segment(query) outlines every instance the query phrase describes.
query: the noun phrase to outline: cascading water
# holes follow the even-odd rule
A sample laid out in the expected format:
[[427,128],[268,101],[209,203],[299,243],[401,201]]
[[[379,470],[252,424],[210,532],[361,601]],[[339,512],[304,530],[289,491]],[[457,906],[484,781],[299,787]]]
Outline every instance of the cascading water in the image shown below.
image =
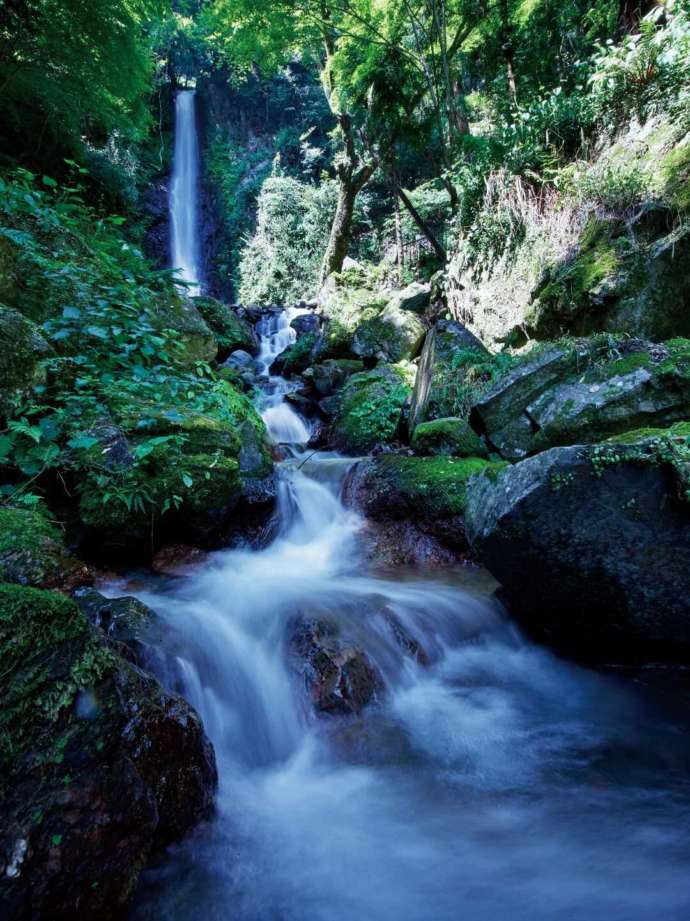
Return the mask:
[[175,102],[175,143],[170,200],[171,228],[171,254],[172,266],[178,270],[180,280],[186,283],[185,287],[190,295],[201,294],[200,282],[201,278],[199,248],[198,211],[199,153],[196,121],[195,90],[178,91]]
[[[675,722],[636,687],[571,666],[523,640],[490,597],[486,577],[468,570],[444,581],[413,575],[388,578],[368,572],[358,553],[361,519],[339,501],[342,479],[351,462],[331,454],[301,455],[307,427],[281,400],[287,384],[272,377],[263,411],[276,438],[294,442],[290,459],[283,464],[279,535],[265,550],[219,552],[196,574],[152,583],[140,596],[168,622],[178,651],[169,658],[167,680],[181,688],[200,713],[216,748],[221,778],[216,819],[149,873],[132,916],[137,921],[352,921],[537,921],[686,919],[690,910],[690,844],[686,832],[690,815],[690,745],[684,722]],[[316,718],[286,661],[286,629],[300,614],[336,622],[347,641],[365,650],[383,678],[384,691],[358,718]],[[288,314],[263,325],[263,367],[290,338]],[[394,623],[421,646],[429,660],[425,666],[404,653]]]

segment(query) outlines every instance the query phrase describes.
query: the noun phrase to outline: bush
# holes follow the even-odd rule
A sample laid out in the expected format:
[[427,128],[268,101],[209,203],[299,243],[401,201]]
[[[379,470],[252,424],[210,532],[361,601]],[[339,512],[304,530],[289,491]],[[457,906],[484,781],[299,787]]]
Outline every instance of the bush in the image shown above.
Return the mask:
[[260,192],[256,232],[243,251],[240,266],[240,298],[246,303],[274,304],[295,302],[315,294],[335,208],[336,194],[335,183],[326,182],[316,187],[287,177],[272,177],[265,182]]

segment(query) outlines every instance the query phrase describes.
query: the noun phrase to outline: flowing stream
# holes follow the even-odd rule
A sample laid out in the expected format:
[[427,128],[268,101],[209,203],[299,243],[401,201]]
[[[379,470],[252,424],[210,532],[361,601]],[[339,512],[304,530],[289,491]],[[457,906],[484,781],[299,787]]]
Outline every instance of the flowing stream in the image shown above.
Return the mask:
[[[220,778],[216,816],[146,873],[131,918],[136,921],[350,921],[684,921],[690,916],[690,739],[686,712],[675,713],[644,684],[581,669],[524,640],[493,598],[494,585],[485,573],[467,568],[440,578],[418,573],[383,574],[370,570],[360,551],[362,519],[340,502],[341,485],[352,461],[330,453],[306,454],[309,428],[284,399],[292,385],[268,374],[273,358],[294,339],[290,312],[269,314],[259,326],[264,384],[260,407],[273,439],[283,444],[287,459],[281,465],[278,533],[266,549],[218,551],[200,568],[176,577],[150,577],[138,595],[170,625],[171,647],[161,655],[161,677],[194,703],[216,748]],[[337,625],[344,640],[365,651],[382,679],[376,700],[355,717],[316,716],[297,672],[290,667],[286,641],[292,621],[307,616]],[[187,281],[199,282],[196,224],[197,147],[193,92],[178,94],[175,172],[171,198],[174,261]],[[415,643],[424,655],[410,656]]]
[[201,293],[200,283],[201,279],[198,224],[199,151],[196,124],[196,95],[194,90],[178,91],[175,102],[175,143],[170,198],[171,234],[171,254],[172,266],[178,270],[179,278],[186,283],[187,292],[193,296]]
[[[282,469],[279,534],[267,549],[221,551],[193,574],[154,581],[139,596],[168,622],[176,643],[164,676],[197,707],[216,749],[220,775],[217,816],[147,873],[132,919],[158,921],[455,921],[587,919],[591,921],[680,921],[690,914],[690,747],[685,720],[671,716],[643,687],[568,664],[523,639],[491,596],[493,586],[486,575],[469,569],[440,580],[418,574],[384,576],[368,571],[357,549],[362,520],[339,501],[342,479],[352,461],[331,454],[305,455],[300,447],[309,430],[282,398],[289,384],[269,378],[262,409],[273,434],[291,443]],[[287,625],[300,614],[337,622],[343,635],[368,653],[382,677],[385,688],[359,717],[316,717],[286,655]],[[265,322],[261,360],[265,368],[290,339],[289,314]],[[399,640],[400,628],[426,652],[426,666],[406,654]]]

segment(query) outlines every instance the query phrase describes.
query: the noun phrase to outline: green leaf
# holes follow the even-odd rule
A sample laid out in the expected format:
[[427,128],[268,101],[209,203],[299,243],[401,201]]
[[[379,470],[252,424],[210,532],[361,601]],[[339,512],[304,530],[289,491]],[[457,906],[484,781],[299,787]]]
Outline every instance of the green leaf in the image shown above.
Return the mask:
[[42,183],[46,186],[50,188],[57,188],[58,184],[55,180],[50,177],[44,175],[42,178]]
[[193,480],[192,477],[187,474],[183,474],[182,476],[182,480],[184,484],[187,488],[191,488],[193,484]]

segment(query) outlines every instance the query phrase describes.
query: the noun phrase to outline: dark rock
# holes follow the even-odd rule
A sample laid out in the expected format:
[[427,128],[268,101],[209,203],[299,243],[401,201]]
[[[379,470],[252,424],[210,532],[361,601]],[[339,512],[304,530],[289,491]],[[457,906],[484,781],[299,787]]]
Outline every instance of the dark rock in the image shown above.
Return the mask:
[[409,311],[416,314],[423,314],[431,302],[432,288],[431,284],[425,284],[414,282],[405,288],[394,293],[389,303],[397,309]]
[[258,337],[252,325],[244,319],[240,318],[229,306],[213,298],[207,297],[195,297],[192,302],[216,337],[218,344],[218,360],[222,362],[230,355],[242,351],[254,356],[258,354],[259,348],[259,342]]
[[469,485],[465,513],[469,539],[485,565],[500,582],[514,607],[549,639],[566,650],[594,660],[614,660],[690,657],[690,595],[688,591],[690,567],[690,457],[683,437],[637,443],[555,448],[501,471],[493,480],[480,476]]
[[154,572],[167,575],[181,573],[201,564],[207,559],[207,554],[198,547],[180,544],[166,546],[157,551],[152,560],[151,566]]
[[291,326],[297,334],[298,338],[311,333],[317,334],[320,332],[321,322],[320,318],[317,314],[313,313],[300,314],[291,321]]
[[343,386],[349,377],[356,373],[364,371],[364,363],[358,360],[340,359],[328,359],[322,363],[313,365],[311,369],[304,374],[304,379],[310,381],[320,397],[326,397],[333,394]]
[[333,715],[356,714],[372,701],[380,684],[380,680],[364,652],[344,643],[339,636],[337,626],[323,621],[304,618],[293,625],[289,639],[289,654],[293,669],[301,676],[310,699],[317,713]]
[[69,553],[65,545],[64,538],[59,528],[38,511],[5,507],[0,509],[0,582],[15,583],[28,586],[69,591],[92,582],[93,574],[87,566]]
[[65,921],[78,917],[86,921],[115,917],[132,897],[140,873],[151,854],[180,838],[211,812],[216,776],[213,750],[194,711],[182,699],[164,691],[155,679],[122,658],[72,601],[56,594],[12,586],[0,586],[0,668],[8,678],[0,721],[0,789],[3,819],[0,825],[0,915],[20,921],[37,918]]
[[487,451],[485,445],[466,419],[455,417],[449,417],[422,423],[415,428],[412,435],[411,444],[416,453],[426,455],[445,455],[463,457],[487,457]]
[[690,340],[674,340],[665,345],[657,345],[640,340],[617,340],[610,338],[576,341],[573,345],[550,347],[521,363],[493,386],[473,406],[471,417],[474,427],[485,434],[491,445],[506,459],[515,461],[553,446],[590,443],[644,426],[663,426],[690,417]]
[[140,206],[145,216],[148,226],[144,239],[143,249],[146,256],[158,267],[162,269],[170,267],[170,242],[169,177],[162,177],[147,187],[140,199]]

